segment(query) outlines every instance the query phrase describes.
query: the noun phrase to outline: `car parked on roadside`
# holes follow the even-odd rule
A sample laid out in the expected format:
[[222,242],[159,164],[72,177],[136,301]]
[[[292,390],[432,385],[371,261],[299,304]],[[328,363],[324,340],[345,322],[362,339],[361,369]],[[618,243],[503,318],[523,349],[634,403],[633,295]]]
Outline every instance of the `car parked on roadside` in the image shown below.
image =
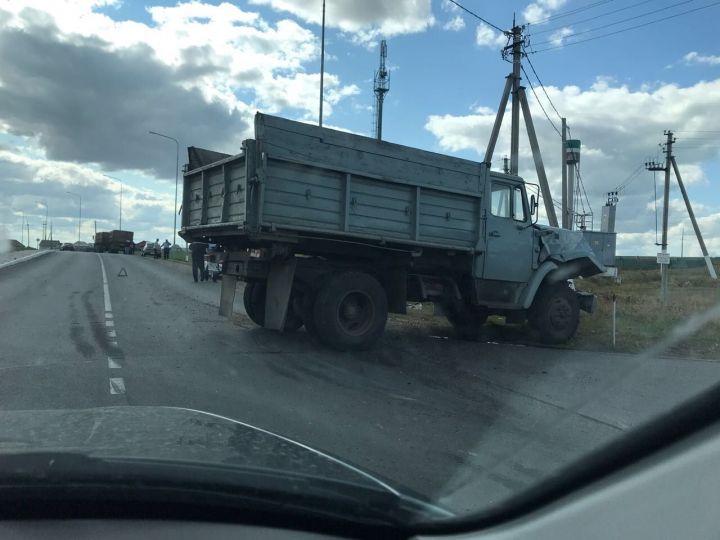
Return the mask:
[[75,248],[73,244],[71,243],[63,243],[60,249],[62,250],[60,251],[75,251]]
[[153,257],[156,259],[160,258],[161,252],[160,245],[154,242],[147,242],[144,247],[142,251],[142,257],[149,256]]

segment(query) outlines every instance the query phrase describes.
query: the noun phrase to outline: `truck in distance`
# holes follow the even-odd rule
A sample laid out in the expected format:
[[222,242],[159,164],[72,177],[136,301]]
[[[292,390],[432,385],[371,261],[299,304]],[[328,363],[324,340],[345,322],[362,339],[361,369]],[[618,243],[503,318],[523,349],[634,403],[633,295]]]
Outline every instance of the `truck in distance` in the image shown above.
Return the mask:
[[369,349],[383,333],[388,313],[405,313],[407,302],[432,302],[446,315],[461,337],[474,338],[490,313],[502,315],[513,321],[528,321],[546,343],[562,343],[572,338],[578,325],[580,310],[593,311],[595,296],[571,289],[568,279],[601,273],[605,269],[580,233],[536,224],[538,201],[527,193],[523,178],[490,170],[489,165],[258,113],[255,118],[255,138],[244,141],[240,154],[229,156],[191,148],[184,184],[180,235],[187,241],[215,242],[225,249],[220,305],[222,314],[230,314],[237,279],[245,282],[244,305],[252,321],[271,330],[288,331],[303,326],[325,345],[341,350]]
[[95,235],[95,251],[99,253],[105,252],[114,253],[124,253],[126,247],[133,242],[134,234],[132,231],[114,230],[108,232],[97,232]]

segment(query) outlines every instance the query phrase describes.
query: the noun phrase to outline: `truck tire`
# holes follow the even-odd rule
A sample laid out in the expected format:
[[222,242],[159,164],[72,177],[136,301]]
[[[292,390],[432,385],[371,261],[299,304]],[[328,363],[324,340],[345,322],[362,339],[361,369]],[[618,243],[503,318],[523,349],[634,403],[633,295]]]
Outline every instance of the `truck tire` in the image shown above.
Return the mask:
[[453,327],[458,338],[466,340],[477,341],[481,335],[481,328],[485,323],[487,319],[487,313],[483,310],[474,306],[463,305],[461,308],[451,307],[446,307],[446,317]]
[[563,344],[572,338],[576,331],[579,323],[579,304],[575,292],[571,290],[566,281],[543,285],[536,295],[528,314],[528,320],[530,324],[539,334],[539,340],[549,344]]
[[360,272],[344,272],[333,275],[320,289],[314,301],[313,317],[317,335],[320,341],[326,345],[337,350],[367,350],[374,345],[384,332],[388,311],[387,296],[382,286],[373,276]]
[[[251,320],[259,326],[264,327],[266,282],[247,282],[243,294],[243,301],[246,312]],[[294,303],[291,297],[284,327],[285,332],[298,330],[304,323],[294,307]]]

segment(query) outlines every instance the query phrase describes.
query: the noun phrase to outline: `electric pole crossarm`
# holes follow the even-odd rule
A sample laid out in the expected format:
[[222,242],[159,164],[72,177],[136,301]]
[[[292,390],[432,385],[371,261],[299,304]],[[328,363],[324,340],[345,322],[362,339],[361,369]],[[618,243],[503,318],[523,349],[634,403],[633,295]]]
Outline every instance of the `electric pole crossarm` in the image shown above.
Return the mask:
[[697,222],[688,196],[677,164],[673,155],[670,159],[677,180],[686,206],[687,211],[694,229],[697,238],[710,275],[712,279],[717,279],[716,273],[701,233],[699,226]]
[[542,158],[532,118],[523,86],[518,89],[519,102],[522,108],[525,123],[531,148],[541,189],[549,224],[553,227],[558,227],[558,222]]
[[501,99],[486,151],[484,161],[489,166],[491,162],[499,134],[510,93],[513,85],[513,76],[509,75],[506,79],[505,87]]

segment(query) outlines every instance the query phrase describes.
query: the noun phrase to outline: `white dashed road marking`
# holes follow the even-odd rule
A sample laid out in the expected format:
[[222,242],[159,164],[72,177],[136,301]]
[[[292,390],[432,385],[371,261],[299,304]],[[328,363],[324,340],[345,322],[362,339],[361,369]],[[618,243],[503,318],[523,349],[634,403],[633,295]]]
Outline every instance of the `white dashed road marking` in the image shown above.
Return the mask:
[[[107,276],[102,257],[99,254],[97,255],[101,265],[103,286],[105,315],[105,324],[110,346],[114,348],[118,348],[117,334],[114,328],[114,319],[110,297]],[[124,379],[121,377],[109,377],[109,387],[111,395],[122,395],[126,392]],[[111,356],[107,356],[108,369],[117,370],[122,368],[121,364]]]
[[115,360],[111,357],[108,356],[107,361],[108,359],[108,368],[111,369],[121,369],[122,366]]
[[125,386],[123,378],[109,378],[110,386],[110,394],[125,394]]

